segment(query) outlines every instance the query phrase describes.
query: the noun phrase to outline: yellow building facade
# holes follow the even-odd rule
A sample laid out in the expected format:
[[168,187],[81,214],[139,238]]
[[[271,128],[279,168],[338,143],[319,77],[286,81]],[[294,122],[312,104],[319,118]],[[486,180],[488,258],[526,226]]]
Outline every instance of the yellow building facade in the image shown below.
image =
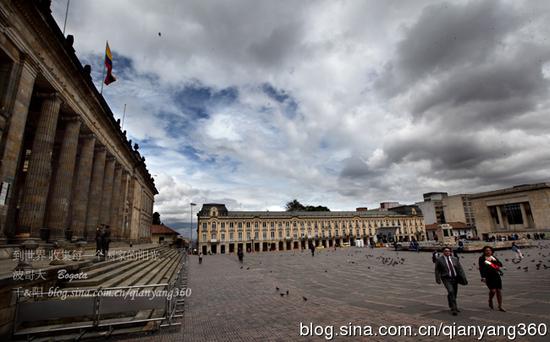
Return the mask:
[[420,212],[413,211],[405,214],[390,211],[381,211],[377,210],[357,211],[317,212],[229,211],[224,204],[204,204],[198,215],[198,250],[204,254],[235,253],[240,249],[246,252],[274,251],[307,249],[311,244],[327,248],[336,246],[355,245],[357,240],[362,240],[365,245],[381,242],[394,242],[423,241],[426,237],[423,217]]

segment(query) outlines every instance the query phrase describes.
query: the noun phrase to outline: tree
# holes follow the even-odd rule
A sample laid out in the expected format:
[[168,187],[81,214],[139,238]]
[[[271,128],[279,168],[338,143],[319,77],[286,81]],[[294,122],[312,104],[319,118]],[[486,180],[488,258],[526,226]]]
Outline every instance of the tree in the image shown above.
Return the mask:
[[294,200],[287,203],[286,206],[286,211],[330,211],[329,207],[323,206],[319,206],[321,205],[315,206],[308,205],[306,206],[302,205],[298,200],[294,199]]
[[154,212],[153,215],[152,220],[152,224],[156,225],[160,225],[161,224],[160,215],[158,212]]
[[300,203],[297,199],[294,199],[294,200],[287,203],[286,206],[286,211],[305,211],[305,206]]
[[315,206],[311,206],[309,205],[305,207],[305,211],[330,211],[330,209],[328,207],[324,206],[319,206],[321,205]]

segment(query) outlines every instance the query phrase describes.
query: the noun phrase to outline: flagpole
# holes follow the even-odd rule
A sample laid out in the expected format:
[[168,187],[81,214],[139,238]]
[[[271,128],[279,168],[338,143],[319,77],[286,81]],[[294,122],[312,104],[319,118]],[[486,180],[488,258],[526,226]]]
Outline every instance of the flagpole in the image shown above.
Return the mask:
[[121,131],[124,126],[124,124],[126,109],[126,104],[124,104],[123,116],[122,118]]
[[65,31],[67,22],[68,15],[70,3],[70,0],[67,0],[67,4],[65,16],[63,30],[63,35],[65,35]]
[[[104,83],[105,75],[106,68],[105,61],[103,61],[103,69],[101,81],[101,85],[100,94],[102,94],[103,88]],[[106,46],[108,42],[106,40]],[[105,60],[105,57],[104,58]]]

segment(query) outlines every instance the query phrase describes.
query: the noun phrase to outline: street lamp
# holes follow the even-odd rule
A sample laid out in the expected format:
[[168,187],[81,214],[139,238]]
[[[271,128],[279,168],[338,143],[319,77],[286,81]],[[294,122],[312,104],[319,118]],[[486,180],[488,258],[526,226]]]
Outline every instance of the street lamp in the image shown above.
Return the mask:
[[190,204],[190,240],[190,246],[192,250],[193,242],[193,206],[196,206],[196,204],[192,202]]

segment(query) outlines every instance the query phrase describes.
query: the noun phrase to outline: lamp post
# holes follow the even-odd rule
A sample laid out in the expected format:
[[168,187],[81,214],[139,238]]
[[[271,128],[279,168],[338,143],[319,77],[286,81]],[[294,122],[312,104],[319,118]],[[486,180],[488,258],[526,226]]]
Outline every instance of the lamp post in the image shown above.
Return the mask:
[[190,204],[190,246],[192,251],[193,241],[193,206],[196,206],[196,204],[192,202]]

